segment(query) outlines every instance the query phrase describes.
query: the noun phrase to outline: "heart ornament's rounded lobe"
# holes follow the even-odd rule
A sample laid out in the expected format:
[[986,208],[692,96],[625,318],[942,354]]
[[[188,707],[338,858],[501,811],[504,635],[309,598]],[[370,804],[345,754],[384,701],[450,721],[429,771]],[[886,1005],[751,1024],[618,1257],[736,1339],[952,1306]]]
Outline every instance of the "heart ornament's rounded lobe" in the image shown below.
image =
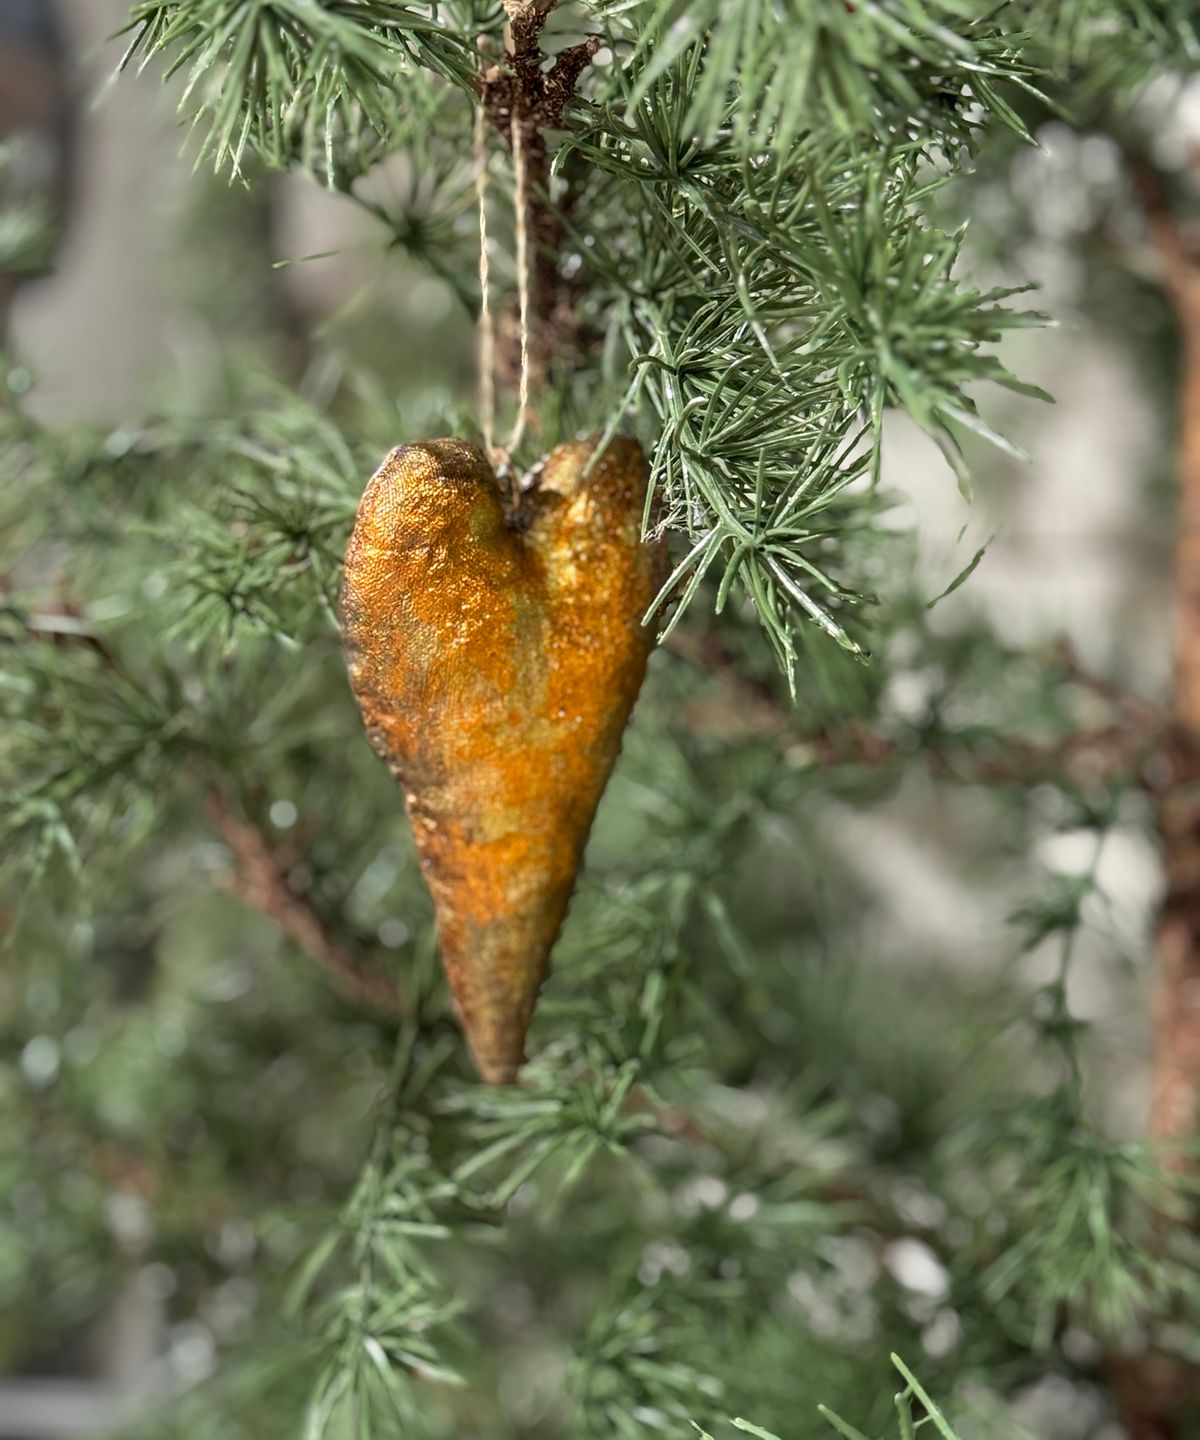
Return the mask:
[[444,963],[470,1048],[483,1078],[500,1084],[515,1079],[540,984],[565,914],[593,818],[643,679],[654,634],[640,622],[666,576],[665,546],[640,538],[648,471],[636,441],[612,439],[586,475],[597,441],[561,445],[544,462],[538,481],[509,516],[491,464],[479,448],[451,438],[400,447],[390,454],[364,491],[346,558],[341,609],[351,680],[371,742],[404,788],[423,873],[433,896]]

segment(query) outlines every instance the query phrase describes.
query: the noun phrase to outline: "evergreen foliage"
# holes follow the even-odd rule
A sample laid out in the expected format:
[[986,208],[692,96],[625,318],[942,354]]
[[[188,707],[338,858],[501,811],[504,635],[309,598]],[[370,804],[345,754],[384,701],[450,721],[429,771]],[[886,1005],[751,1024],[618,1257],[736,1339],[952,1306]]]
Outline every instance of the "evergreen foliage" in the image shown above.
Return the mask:
[[[1110,935],[1097,864],[1111,833],[1146,823],[1119,770],[1096,779],[1072,766],[1072,740],[1108,705],[1060,653],[1023,657],[975,622],[956,585],[923,574],[879,487],[885,411],[901,410],[935,438],[965,488],[967,432],[1007,447],[977,408],[978,381],[1029,394],[996,354],[1004,335],[1043,319],[962,276],[963,229],[937,224],[978,153],[1003,132],[1023,143],[1046,113],[1200,60],[1191,6],[1085,0],[1041,26],[1033,6],[950,0],[869,0],[851,5],[598,0],[553,14],[548,48],[600,34],[608,52],[583,74],[553,156],[584,351],[556,373],[523,458],[575,430],[635,429],[653,460],[653,525],[671,535],[677,564],[655,620],[665,630],[538,1012],[522,1086],[492,1091],[471,1080],[439,973],[431,916],[395,794],[366,745],[345,681],[335,609],[341,556],[365,476],[397,439],[465,432],[478,420],[433,386],[383,399],[383,380],[314,370],[298,388],[235,368],[226,409],[90,431],[43,428],[21,406],[32,377],[14,363],[1,419],[0,826],[11,949],[0,1133],[0,1349],[23,1360],[98,1309],[124,1274],[152,1269],[176,1324],[175,1387],[144,1433],[158,1438],[590,1437],[814,1435],[817,1410],[840,1436],[1014,1434],[1006,1402],[1047,1369],[1086,1379],[1134,1336],[1194,1350],[1196,1254],[1187,1230],[1155,1244],[1156,1217],[1191,1205],[1189,1185],[1150,1147],[1112,1137],[1088,1092],[1091,1027],[1070,1009],[1072,967]],[[138,0],[129,55],[180,78],[203,158],[234,177],[296,167],[375,214],[387,245],[424,262],[473,311],[470,121],[477,73],[500,54],[503,6],[370,0]],[[1052,979],[1030,992],[1014,977],[965,984],[946,957],[858,953],[873,938],[861,876],[832,839],[844,812],[908,797],[934,827],[959,779],[981,779],[974,819],[1024,902],[1012,920],[1012,956],[1056,954]],[[1088,862],[1064,875],[1027,859],[1055,834],[1088,841]],[[382,203],[360,182],[396,154],[414,166],[401,201]],[[187,1370],[199,1326],[217,1351]],[[920,704],[900,704],[900,681],[918,676]],[[728,704],[731,670],[753,702]],[[342,997],[301,950],[319,951]]]

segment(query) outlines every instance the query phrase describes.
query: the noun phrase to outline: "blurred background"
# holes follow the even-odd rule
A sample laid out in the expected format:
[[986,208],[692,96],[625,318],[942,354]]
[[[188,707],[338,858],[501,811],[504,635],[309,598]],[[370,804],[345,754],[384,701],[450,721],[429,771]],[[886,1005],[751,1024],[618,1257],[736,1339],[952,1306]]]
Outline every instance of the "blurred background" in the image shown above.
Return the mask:
[[[127,6],[120,0],[0,0],[0,129],[25,140],[8,178],[19,193],[44,196],[53,244],[16,271],[5,292],[10,355],[29,373],[29,409],[54,427],[94,421],[113,430],[158,413],[220,409],[233,355],[320,388],[319,352],[337,351],[386,376],[397,390],[432,386],[469,403],[474,381],[472,327],[447,284],[397,251],[382,255],[372,219],[299,175],[242,187],[193,169],[170,89],[155,72],[113,78]],[[982,400],[990,421],[1030,452],[1028,464],[982,449],[973,454],[978,490],[968,505],[929,439],[904,422],[893,425],[885,452],[895,526],[916,525],[922,574],[951,580],[986,542],[986,557],[933,623],[960,624],[964,606],[1016,648],[1068,640],[1086,667],[1154,698],[1165,694],[1169,661],[1168,600],[1173,528],[1174,330],[1140,220],[1128,205],[1115,142],[1051,121],[1039,131],[1040,148],[984,157],[978,177],[947,198],[973,226],[967,263],[984,282],[1033,279],[1056,326],[1007,341],[1008,367],[1054,394],[1053,407],[1018,398]],[[9,1247],[46,1224],[64,1225],[58,1266],[38,1282],[55,1290],[50,1314],[35,1324],[17,1311],[0,1323],[0,1440],[50,1440],[123,1428],[147,1397],[210,1373],[221,1346],[255,1315],[254,1234],[234,1203],[224,1215],[217,1185],[202,1225],[152,1180],[101,1154],[66,1174],[68,1223],[33,1175],[12,1177]],[[975,982],[1019,962],[1012,984],[1040,984],[1053,960],[1038,949],[1013,963],[1008,917],[1023,895],[1021,866],[988,858],[986,806],[968,790],[934,798],[918,778],[869,808],[832,805],[825,839],[855,888],[868,897],[855,944]],[[1106,1056],[1094,1079],[1115,1133],[1138,1135],[1146,1117],[1150,925],[1162,883],[1154,846],[1137,809],[1111,831],[1101,862],[1110,907],[1105,932],[1075,969],[1074,1012],[1097,1023]],[[356,1146],[344,1144],[345,1117],[363,1114],[382,1074],[380,1044],[369,1038],[349,1066],[334,1035],[273,1054],[264,1012],[242,1038],[264,1048],[262,1089],[253,1096],[288,1126],[289,1142],[264,1160],[273,1190],[306,1204],[354,1174]],[[1116,1436],[1094,1394],[1054,1376],[1031,1383],[1019,1416],[1038,1434]],[[191,1156],[188,1128],[230,1124],[247,1100],[231,1058],[226,1096],[219,1056],[208,1073],[221,1115],[189,1119],[189,1075],[168,1125]],[[1164,164],[1200,138],[1200,95],[1172,96],[1159,136]],[[136,1131],[146,1087],[166,1083],[153,1067],[142,1076],[130,1055],[128,1074],[115,1061],[107,1099]],[[24,1084],[49,1087],[65,1062],[58,1041],[33,1037],[17,1057]],[[177,956],[186,957],[199,914],[212,932],[245,928],[202,900],[174,917]],[[1091,838],[1056,833],[1036,861],[1064,874],[1084,865]],[[249,983],[233,965],[211,967],[205,982],[219,1003],[239,1003]],[[920,669],[893,677],[892,708],[918,712],[924,701]],[[325,1076],[336,1076],[337,1115],[306,1113]],[[293,975],[287,1012],[301,1017],[315,989]],[[178,1246],[151,1236],[150,1189],[161,1224],[178,1226]],[[74,1042],[83,1052],[102,1043],[81,1024]],[[350,1007],[339,1013],[343,1036],[362,1028]],[[10,1292],[32,1283],[13,1258]],[[154,1021],[169,1058],[172,1020]],[[519,1323],[524,1302],[516,1291],[506,1299]],[[404,187],[407,177],[382,175],[371,183]]]

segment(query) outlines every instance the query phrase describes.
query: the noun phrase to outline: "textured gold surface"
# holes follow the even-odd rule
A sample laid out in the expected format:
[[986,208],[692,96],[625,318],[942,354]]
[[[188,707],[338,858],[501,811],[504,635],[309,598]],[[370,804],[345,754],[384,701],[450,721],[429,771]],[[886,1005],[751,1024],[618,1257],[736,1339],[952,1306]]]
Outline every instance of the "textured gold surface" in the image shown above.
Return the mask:
[[537,993],[566,910],[594,814],[644,675],[653,634],[639,622],[665,575],[665,547],[641,543],[640,524],[648,475],[637,442],[617,437],[583,480],[596,441],[560,445],[546,460],[536,489],[522,497],[517,518],[507,517],[496,478],[482,450],[457,440],[437,440],[394,449],[366,487],[347,554],[342,607],[351,678],[371,742],[403,786],[424,874],[434,899],[444,963],[471,1051],[485,1080],[504,1083],[516,1077]]

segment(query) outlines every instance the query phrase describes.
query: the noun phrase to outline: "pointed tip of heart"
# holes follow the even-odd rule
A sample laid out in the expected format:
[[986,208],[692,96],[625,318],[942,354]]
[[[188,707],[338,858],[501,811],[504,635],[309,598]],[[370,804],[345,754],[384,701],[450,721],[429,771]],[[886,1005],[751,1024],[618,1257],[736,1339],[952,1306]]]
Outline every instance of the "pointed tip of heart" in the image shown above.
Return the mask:
[[[443,953],[460,1021],[472,1060],[482,1081],[493,1086],[514,1084],[525,1061],[525,1043],[553,934],[540,941],[526,940],[512,951],[494,947],[494,937],[478,937],[467,962],[456,944],[443,928]],[[496,984],[499,976],[507,977],[508,984]],[[558,927],[561,916],[555,917],[554,932]]]
[[499,1023],[500,1017],[493,1015],[469,1017],[460,1009],[460,1016],[471,1057],[481,1080],[490,1085],[510,1085],[516,1083],[521,1068],[525,1061],[524,1040],[530,1017],[529,1013],[508,1015],[504,1024]]
[[508,1062],[487,1062],[475,1056],[476,1066],[482,1080],[487,1084],[497,1086],[514,1085],[517,1081],[520,1065]]

